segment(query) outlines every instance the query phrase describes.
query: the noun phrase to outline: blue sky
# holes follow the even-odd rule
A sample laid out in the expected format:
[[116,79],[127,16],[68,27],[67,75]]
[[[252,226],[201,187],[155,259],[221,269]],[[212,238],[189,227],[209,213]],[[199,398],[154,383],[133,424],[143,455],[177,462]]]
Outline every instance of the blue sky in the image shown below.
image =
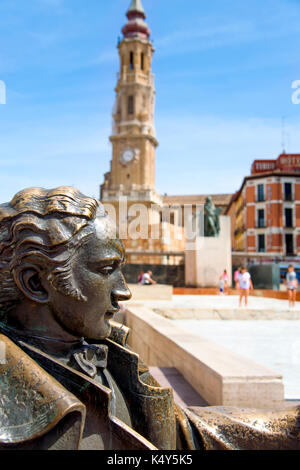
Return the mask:
[[[299,0],[215,0],[211,2],[200,0],[143,0],[156,51],[153,64],[157,94],[156,111],[156,130],[160,145],[157,151],[157,188],[161,193],[180,194],[222,193],[237,191],[254,158],[276,158],[281,151],[281,121],[285,115],[286,147],[287,152],[300,152],[300,105],[291,104],[292,82],[300,78],[300,4]],[[0,78],[7,86],[7,105],[0,105],[0,159],[1,171],[0,202],[8,201],[20,189],[31,186],[54,187],[60,185],[74,185],[87,194],[98,197],[103,175],[109,168],[111,148],[108,138],[111,131],[111,113],[114,101],[114,89],[119,65],[116,44],[131,0],[0,0]]]

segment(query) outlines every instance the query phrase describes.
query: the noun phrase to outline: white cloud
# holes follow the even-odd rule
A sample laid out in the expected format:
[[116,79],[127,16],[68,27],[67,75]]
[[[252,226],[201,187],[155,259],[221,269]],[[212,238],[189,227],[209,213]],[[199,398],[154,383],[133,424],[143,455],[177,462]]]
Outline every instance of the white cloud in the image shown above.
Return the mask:
[[1,166],[0,203],[7,201],[22,188],[35,186],[52,187],[63,185],[74,185],[89,195],[99,195],[99,186],[103,181],[103,174],[108,171],[111,154],[111,145],[108,139],[110,131],[106,117],[97,115],[84,120],[62,116],[55,121],[48,120],[33,126],[31,122],[15,122],[5,126],[1,130],[0,164]]
[[155,43],[158,55],[173,55],[206,50],[234,45],[240,45],[246,43],[253,43],[300,33],[300,24],[298,20],[300,10],[299,5],[293,5],[289,2],[285,1],[277,1],[274,9],[273,1],[262,3],[260,7],[256,7],[256,15],[247,15],[245,20],[234,20],[234,12],[229,19],[224,14],[220,16],[217,11],[213,16],[201,17],[200,18],[194,17],[189,18],[189,25],[182,24],[181,19],[178,20],[178,25],[177,29],[167,35],[156,38]]
[[[157,115],[158,139],[160,143],[157,153],[156,177],[158,190],[162,193],[175,194],[228,193],[236,191],[240,186],[244,176],[249,174],[252,161],[257,158],[276,158],[281,151],[281,121],[272,119],[246,118],[225,118],[218,116],[206,116],[174,115]],[[31,186],[54,187],[61,185],[74,185],[87,194],[98,197],[100,185],[103,181],[103,175],[109,168],[112,152],[108,137],[110,133],[106,117],[94,117],[84,124],[73,125],[69,122],[49,123],[47,128],[45,124],[32,129],[30,123],[16,124],[5,131],[6,135],[1,137],[1,171],[0,202],[8,201],[19,189]],[[300,119],[287,120],[286,129],[290,136],[286,151],[298,153],[300,149]]]
[[[243,177],[249,175],[252,161],[257,158],[276,158],[281,152],[281,138],[282,132],[280,120],[251,118],[223,118],[216,116],[182,116],[176,119],[174,115],[157,118],[158,137],[160,144],[157,154],[157,183],[159,192],[190,194],[233,192],[237,190],[242,182]],[[300,118],[288,125],[288,132],[290,136],[290,142],[286,150],[290,152],[300,153]]]
[[89,65],[95,65],[107,63],[115,62],[118,60],[118,56],[115,49],[110,49],[106,51],[103,51],[99,56],[94,59],[90,61]]

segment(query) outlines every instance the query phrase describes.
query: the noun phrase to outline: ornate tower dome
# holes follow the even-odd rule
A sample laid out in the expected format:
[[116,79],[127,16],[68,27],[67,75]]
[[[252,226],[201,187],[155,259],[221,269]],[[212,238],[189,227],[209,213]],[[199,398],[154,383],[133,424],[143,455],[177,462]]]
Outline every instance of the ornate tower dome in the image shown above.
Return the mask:
[[125,26],[123,27],[122,32],[125,38],[139,38],[148,40],[150,36],[151,32],[148,26],[145,21],[146,15],[144,9],[142,5],[141,0],[132,0],[130,7],[126,14],[128,20]]

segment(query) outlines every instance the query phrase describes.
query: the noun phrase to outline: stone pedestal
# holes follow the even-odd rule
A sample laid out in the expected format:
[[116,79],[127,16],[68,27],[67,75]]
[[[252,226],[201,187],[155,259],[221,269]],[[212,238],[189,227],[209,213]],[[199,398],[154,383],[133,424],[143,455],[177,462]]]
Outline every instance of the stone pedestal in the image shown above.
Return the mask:
[[197,237],[192,244],[186,246],[193,249],[186,249],[185,258],[185,281],[187,287],[218,287],[220,278],[226,268],[229,278],[229,287],[232,283],[231,234],[230,225],[230,217],[226,216],[220,216],[220,233],[218,237]]
[[200,396],[211,406],[231,406],[244,408],[273,409],[284,407],[284,388],[281,375],[274,371],[249,359],[234,353],[228,349],[206,338],[188,331],[180,327],[174,322],[154,313],[151,309],[132,303],[126,311],[126,324],[131,330],[129,337],[129,345],[141,358],[148,366],[165,367],[175,367]]

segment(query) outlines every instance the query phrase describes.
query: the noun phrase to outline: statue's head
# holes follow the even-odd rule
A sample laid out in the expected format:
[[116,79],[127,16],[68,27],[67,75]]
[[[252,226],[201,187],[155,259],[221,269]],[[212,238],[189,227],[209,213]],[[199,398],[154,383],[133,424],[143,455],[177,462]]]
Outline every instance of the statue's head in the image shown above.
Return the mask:
[[129,299],[131,295],[121,272],[121,266],[126,258],[122,242],[117,238],[115,226],[105,213],[103,206],[96,200],[85,196],[73,187],[61,187],[51,190],[32,188],[21,191],[7,204],[0,205],[0,313],[2,321],[8,318],[15,308],[22,309],[22,302],[30,305],[32,314],[37,316],[42,305],[47,305],[51,314],[63,329],[74,336],[98,339],[102,339],[110,334],[110,326],[109,321],[119,308],[118,301]]

